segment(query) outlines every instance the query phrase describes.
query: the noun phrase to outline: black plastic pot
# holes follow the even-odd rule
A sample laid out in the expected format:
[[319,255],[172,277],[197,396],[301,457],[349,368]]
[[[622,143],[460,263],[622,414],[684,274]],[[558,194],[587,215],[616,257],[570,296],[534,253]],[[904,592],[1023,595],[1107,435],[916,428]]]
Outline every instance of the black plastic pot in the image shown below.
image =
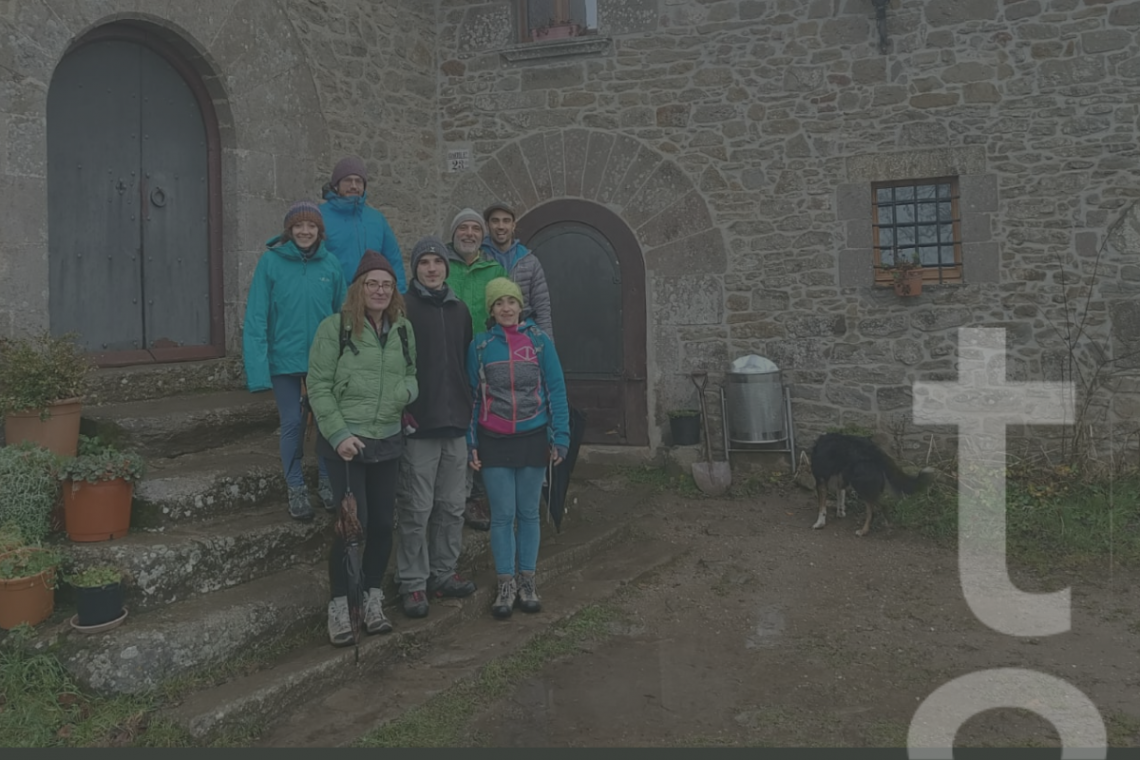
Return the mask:
[[75,587],[77,611],[77,624],[84,627],[99,625],[119,618],[123,612],[123,594],[121,582],[117,582],[100,587]]
[[674,446],[694,445],[700,443],[701,417],[699,411],[688,415],[670,416],[670,427]]

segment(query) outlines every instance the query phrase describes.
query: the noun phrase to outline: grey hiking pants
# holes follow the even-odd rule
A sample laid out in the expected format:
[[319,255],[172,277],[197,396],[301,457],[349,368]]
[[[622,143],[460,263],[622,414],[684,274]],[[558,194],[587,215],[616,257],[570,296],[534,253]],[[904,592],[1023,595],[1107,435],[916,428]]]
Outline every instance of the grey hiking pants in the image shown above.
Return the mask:
[[397,501],[397,579],[400,595],[425,590],[429,577],[441,582],[455,572],[462,547],[465,503],[465,472],[467,468],[467,447],[465,437],[406,439],[400,465],[399,489]]

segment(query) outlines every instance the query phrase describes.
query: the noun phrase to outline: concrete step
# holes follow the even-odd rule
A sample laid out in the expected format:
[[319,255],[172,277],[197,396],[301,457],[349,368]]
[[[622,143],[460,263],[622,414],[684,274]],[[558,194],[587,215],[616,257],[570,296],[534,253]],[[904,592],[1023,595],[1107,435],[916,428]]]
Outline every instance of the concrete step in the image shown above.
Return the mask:
[[[295,565],[233,587],[192,596],[184,601],[138,611],[128,603],[129,615],[122,625],[94,637],[73,631],[67,620],[41,635],[57,643],[70,672],[80,682],[104,694],[141,693],[184,674],[214,665],[245,651],[277,641],[299,628],[326,620],[328,596],[327,541],[320,547],[318,562]],[[466,530],[458,570],[469,576],[488,565],[489,541],[487,533]],[[385,597],[394,605],[398,594],[391,561],[384,586]]]
[[317,562],[329,548],[332,538],[332,516],[321,508],[312,522],[305,524],[291,519],[284,504],[278,503],[260,509],[191,526],[177,526],[161,532],[131,532],[123,538],[103,542],[75,543],[60,539],[61,547],[79,564],[111,563],[120,567],[129,579],[125,602],[133,613],[238,585],[289,567]]
[[[146,477],[136,485],[132,509],[132,528],[156,530],[179,524],[198,522],[259,507],[271,501],[284,503],[288,496],[279,455],[278,437],[274,432],[169,459],[149,459]],[[305,464],[309,465],[313,507],[320,508],[315,494],[315,463],[310,456]]]
[[495,620],[482,607],[477,616],[436,637],[422,656],[393,663],[374,678],[356,680],[306,702],[277,720],[273,728],[260,737],[255,747],[345,747],[367,733],[393,721],[464,679],[474,678],[487,664],[510,656],[553,627],[581,612],[588,605],[606,603],[621,589],[676,561],[687,551],[684,547],[660,541],[639,541],[609,548],[540,587],[544,610],[531,616],[517,611],[508,622]]
[[82,413],[81,432],[87,435],[96,435],[110,442],[135,449],[149,461],[161,458],[175,457],[245,440],[251,436],[276,430],[280,424],[272,393],[251,394],[245,391],[231,391],[199,393],[85,408]]
[[[246,726],[270,726],[296,708],[359,677],[372,676],[398,659],[404,646],[421,645],[440,636],[464,621],[487,615],[495,584],[493,567],[487,565],[472,574],[480,588],[469,598],[433,603],[428,618],[413,620],[394,610],[391,615],[396,630],[389,635],[366,636],[357,647],[332,648],[324,635],[289,653],[264,670],[190,696],[167,714],[200,740],[223,732],[245,730]],[[589,565],[591,557],[630,539],[631,525],[623,519],[581,524],[559,535],[547,530],[542,543],[538,570],[544,595],[560,577]],[[378,692],[375,682],[370,679],[373,696]]]
[[66,622],[59,631],[57,652],[74,679],[103,695],[144,693],[178,676],[222,662],[279,639],[306,625],[313,625],[318,614],[324,615],[327,598],[327,575],[323,564],[295,566],[237,586],[139,613],[129,606],[129,616],[120,626],[95,636],[73,631]]

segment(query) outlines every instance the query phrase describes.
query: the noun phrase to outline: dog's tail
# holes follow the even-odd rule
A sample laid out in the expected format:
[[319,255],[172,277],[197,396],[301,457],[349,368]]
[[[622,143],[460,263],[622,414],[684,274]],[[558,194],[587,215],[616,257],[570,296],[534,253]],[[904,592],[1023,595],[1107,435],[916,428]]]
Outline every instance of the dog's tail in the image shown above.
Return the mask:
[[936,471],[931,467],[924,468],[914,475],[910,475],[904,471],[889,457],[884,457],[885,461],[884,472],[892,490],[898,495],[908,495],[924,491],[933,483],[936,477]]

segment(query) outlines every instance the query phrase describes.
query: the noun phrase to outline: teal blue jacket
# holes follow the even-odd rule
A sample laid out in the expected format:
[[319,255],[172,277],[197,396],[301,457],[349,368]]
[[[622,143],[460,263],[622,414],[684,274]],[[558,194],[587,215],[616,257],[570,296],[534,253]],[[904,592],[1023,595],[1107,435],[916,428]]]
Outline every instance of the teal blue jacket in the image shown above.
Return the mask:
[[325,225],[326,242],[328,249],[340,262],[346,284],[350,284],[365,250],[373,250],[381,254],[391,263],[396,275],[397,288],[400,293],[406,293],[406,274],[401,252],[396,238],[384,214],[366,203],[367,193],[357,197],[341,197],[333,190],[329,190],[319,208]]
[[252,392],[271,389],[271,375],[304,374],[308,371],[310,349],[318,326],[324,318],[339,311],[345,298],[346,286],[339,261],[327,251],[323,240],[307,260],[292,241],[283,242],[277,237],[267,242],[267,250],[259,259],[249,291],[244,319],[243,356],[248,388]]

